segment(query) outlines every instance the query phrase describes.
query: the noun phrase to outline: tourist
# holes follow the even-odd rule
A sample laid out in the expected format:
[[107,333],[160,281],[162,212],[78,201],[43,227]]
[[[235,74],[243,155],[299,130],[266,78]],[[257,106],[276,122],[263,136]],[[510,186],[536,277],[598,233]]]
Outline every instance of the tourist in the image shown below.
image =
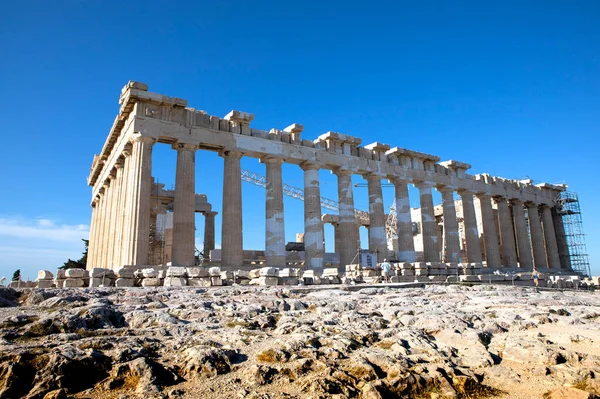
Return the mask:
[[382,275],[385,280],[386,283],[390,283],[390,276],[391,264],[386,260],[388,259],[384,259],[383,263],[380,266],[382,270]]

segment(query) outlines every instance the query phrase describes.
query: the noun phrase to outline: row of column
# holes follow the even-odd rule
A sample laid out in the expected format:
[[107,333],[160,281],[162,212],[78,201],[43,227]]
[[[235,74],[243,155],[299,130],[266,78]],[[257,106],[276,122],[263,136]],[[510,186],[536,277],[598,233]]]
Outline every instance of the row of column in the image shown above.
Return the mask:
[[[126,265],[148,265],[150,228],[152,173],[152,150],[156,139],[134,134],[122,153],[92,204],[92,218],[88,256],[88,267],[103,267],[113,269]],[[172,264],[190,266],[195,264],[195,152],[198,146],[186,143],[177,143],[172,146],[177,152],[176,183],[174,202],[172,241]],[[205,212],[204,250],[206,254],[215,247],[214,232],[214,217],[217,212]]]
[[[485,254],[488,267],[516,266],[518,261],[522,267],[560,267],[559,244],[564,253],[566,244],[557,240],[554,224],[564,236],[561,217],[547,205],[541,205],[541,221],[536,204],[527,203],[528,231],[522,202],[494,196],[499,218],[494,215],[491,196],[447,186],[437,186],[429,182],[412,182],[419,190],[424,260],[428,262],[458,262],[462,259],[454,195],[455,190],[462,198],[467,262],[482,262],[482,257],[473,196],[477,196],[481,209]],[[116,267],[129,264],[142,265],[148,262],[151,196],[151,156],[154,139],[135,134],[103,185],[93,203],[89,261],[93,266]],[[186,143],[177,143],[172,146],[177,152],[176,183],[174,203],[172,262],[178,265],[194,265],[195,167],[195,152],[198,146]],[[241,152],[223,150],[220,154],[224,159],[222,247],[222,265],[239,267],[243,262]],[[268,156],[260,159],[266,166],[266,212],[265,256],[267,266],[284,266],[286,259],[283,203],[282,158]],[[300,165],[304,172],[305,264],[314,269],[322,269],[324,262],[323,224],[321,220],[319,165],[307,161]],[[339,212],[339,221],[336,231],[336,248],[342,266],[356,262],[360,244],[353,197],[352,171],[346,168],[337,168],[332,172],[337,176]],[[369,249],[377,254],[378,263],[387,256],[386,221],[381,184],[384,174],[370,173],[363,176],[368,182],[370,228]],[[410,262],[416,261],[407,181],[391,179],[395,189],[399,261]],[[434,186],[442,194],[444,237],[441,259],[432,193]],[[214,213],[206,214],[205,251],[214,248]]]

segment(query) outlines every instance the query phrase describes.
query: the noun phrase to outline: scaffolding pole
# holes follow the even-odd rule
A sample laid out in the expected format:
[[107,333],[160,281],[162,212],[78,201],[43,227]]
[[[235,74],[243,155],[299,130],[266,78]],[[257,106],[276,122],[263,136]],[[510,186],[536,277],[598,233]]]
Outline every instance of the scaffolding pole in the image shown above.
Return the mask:
[[[562,219],[562,223],[564,227],[564,234],[568,249],[568,261],[572,270],[591,277],[591,272],[588,253],[586,247],[581,212],[577,193],[567,191],[563,191],[557,199],[556,204],[557,213]],[[565,259],[561,259],[561,263],[565,261]]]

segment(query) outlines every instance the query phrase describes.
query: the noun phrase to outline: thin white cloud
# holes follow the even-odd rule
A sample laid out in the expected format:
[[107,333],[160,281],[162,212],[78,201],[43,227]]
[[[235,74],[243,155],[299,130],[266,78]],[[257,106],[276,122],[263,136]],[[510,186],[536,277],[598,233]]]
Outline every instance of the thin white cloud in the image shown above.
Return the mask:
[[33,239],[54,241],[67,242],[73,242],[89,236],[89,226],[84,224],[77,224],[73,225],[65,224],[57,224],[49,219],[42,218],[35,220],[29,220],[22,218],[16,218],[0,218],[0,236],[22,239]]

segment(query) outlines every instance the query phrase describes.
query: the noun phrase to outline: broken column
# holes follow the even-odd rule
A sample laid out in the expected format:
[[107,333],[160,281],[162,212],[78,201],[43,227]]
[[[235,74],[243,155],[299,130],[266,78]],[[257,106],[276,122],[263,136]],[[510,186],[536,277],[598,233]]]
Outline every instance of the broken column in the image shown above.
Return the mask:
[[205,220],[204,229],[204,246],[203,250],[205,259],[209,259],[210,251],[215,249],[215,217],[218,212],[208,211],[204,213]]
[[224,159],[223,196],[222,235],[221,265],[225,266],[241,266],[243,262],[242,207],[241,173],[240,160],[243,154],[233,151],[225,150],[220,154]]
[[419,189],[420,195],[421,221],[424,256],[425,262],[440,262],[437,228],[437,223],[435,219],[432,193],[433,183],[427,182],[419,182],[414,185]]
[[385,176],[381,174],[369,173],[363,177],[368,181],[369,207],[369,251],[377,254],[377,262],[382,262],[387,256],[387,240],[385,226],[385,213],[383,203],[383,197],[381,185],[381,179]]
[[173,220],[172,265],[192,266],[195,264],[195,156],[195,152],[198,145],[182,142],[173,143],[173,147],[177,152],[177,160]]
[[447,186],[438,186],[438,191],[442,194],[443,206],[443,219],[444,241],[444,262],[461,262],[460,243],[460,239],[458,231],[458,224],[454,199],[454,194],[455,188]]
[[354,210],[354,204],[352,182],[352,171],[344,168],[339,168],[333,171],[336,175],[338,179],[339,226],[340,250],[336,249],[340,256],[340,266],[339,270],[342,272],[347,264],[351,264],[358,252],[359,246],[359,242],[358,227]]
[[286,267],[285,239],[282,174],[282,167],[283,159],[269,156],[261,159],[261,162],[266,163],[266,217],[265,240],[265,251],[266,265],[269,267]]
[[499,249],[498,235],[492,207],[491,202],[491,195],[480,193],[476,195],[480,201],[480,205],[482,217],[484,240],[485,245],[486,263],[488,268],[497,268],[501,267],[501,261]]
[[546,268],[548,264],[546,260],[546,254],[543,233],[541,223],[539,217],[539,208],[537,204],[530,202],[526,203],[527,209],[533,255],[535,268]]
[[555,229],[550,206],[546,204],[542,204],[542,218],[544,234],[548,264],[550,268],[560,269],[561,267],[560,259],[558,251]]
[[474,191],[464,190],[457,190],[462,199],[463,219],[464,223],[466,247],[467,261],[471,263],[481,262],[482,260],[478,229],[473,199]]
[[500,196],[493,197],[497,205],[498,211],[498,216],[502,258],[504,267],[517,267],[517,260],[515,243],[514,228],[512,222],[512,218],[509,211],[507,198]]
[[416,257],[414,244],[412,223],[410,209],[410,205],[407,182],[399,179],[393,179],[389,181],[395,186],[395,198],[398,244],[398,253],[399,261],[404,262],[416,262]]
[[305,162],[300,165],[304,172],[304,223],[305,267],[315,270],[319,276],[322,272],[325,252],[324,245],[324,240],[323,223],[321,219],[320,187],[319,180],[319,167],[316,163]]

